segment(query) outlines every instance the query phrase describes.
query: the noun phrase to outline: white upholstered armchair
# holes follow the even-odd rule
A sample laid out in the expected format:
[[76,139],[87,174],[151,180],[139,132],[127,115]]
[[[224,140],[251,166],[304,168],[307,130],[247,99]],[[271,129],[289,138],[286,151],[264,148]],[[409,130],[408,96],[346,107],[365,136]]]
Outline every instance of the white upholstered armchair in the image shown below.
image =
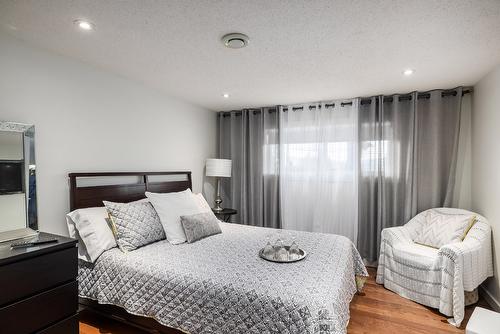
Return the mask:
[[[438,308],[440,312],[452,318],[447,321],[459,328],[464,316],[465,296],[470,292],[476,293],[473,302],[477,301],[477,287],[488,277],[493,275],[491,240],[491,229],[486,219],[481,216],[466,210],[446,208],[429,209],[420,213],[403,226],[383,229],[381,236],[381,245],[376,282],[404,297],[433,308]],[[457,241],[435,248],[419,244],[413,241],[422,240],[423,234],[428,233],[429,218],[437,215],[451,215],[459,218],[458,215],[475,216],[475,223],[470,229],[463,240]],[[442,233],[451,233],[452,227],[443,228]]]

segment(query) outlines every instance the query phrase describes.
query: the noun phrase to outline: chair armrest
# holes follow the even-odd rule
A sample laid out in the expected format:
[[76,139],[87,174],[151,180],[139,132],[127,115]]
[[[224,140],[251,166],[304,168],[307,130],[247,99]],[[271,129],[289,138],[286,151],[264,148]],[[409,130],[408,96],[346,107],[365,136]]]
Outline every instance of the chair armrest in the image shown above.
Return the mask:
[[488,277],[493,275],[493,271],[491,241],[491,228],[485,221],[479,220],[473,227],[467,235],[464,241],[448,244],[440,248],[438,252],[438,263],[444,273],[442,284],[451,287],[451,296],[453,303],[453,319],[449,319],[448,321],[458,327],[461,323],[464,317],[464,295],[463,291],[472,291],[476,288]]
[[400,226],[398,227],[394,227],[386,228],[381,231],[381,236],[380,251],[377,271],[376,282],[379,284],[384,284],[386,263],[387,259],[392,257],[392,253],[394,248],[397,244],[407,244],[414,243],[410,237],[410,233],[406,227],[407,226]]
[[406,225],[404,226],[392,227],[383,229],[381,232],[381,241],[385,241],[392,245],[394,245],[400,243],[413,243],[411,236],[411,231],[407,229]]
[[491,242],[491,229],[489,225],[483,221],[479,221],[472,227],[463,242],[458,242],[446,245],[440,248],[438,254],[447,257],[455,263],[462,266],[463,283],[465,291],[471,291],[478,287],[486,278],[493,275],[493,266]]

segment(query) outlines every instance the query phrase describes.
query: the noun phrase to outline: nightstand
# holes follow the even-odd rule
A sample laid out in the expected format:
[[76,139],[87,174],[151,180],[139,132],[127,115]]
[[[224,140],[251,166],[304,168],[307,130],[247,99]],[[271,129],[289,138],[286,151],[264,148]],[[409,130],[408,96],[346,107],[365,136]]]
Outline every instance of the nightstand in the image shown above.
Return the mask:
[[237,214],[237,210],[229,208],[225,208],[221,211],[214,211],[214,209],[212,209],[212,210],[217,218],[225,222],[229,222],[230,217],[233,215]]
[[78,333],[78,317],[77,258],[77,240],[40,232],[41,237],[56,237],[58,242],[23,248],[13,249],[9,246],[15,241],[0,242],[0,321],[2,334],[28,334],[32,333],[55,334],[67,334]]

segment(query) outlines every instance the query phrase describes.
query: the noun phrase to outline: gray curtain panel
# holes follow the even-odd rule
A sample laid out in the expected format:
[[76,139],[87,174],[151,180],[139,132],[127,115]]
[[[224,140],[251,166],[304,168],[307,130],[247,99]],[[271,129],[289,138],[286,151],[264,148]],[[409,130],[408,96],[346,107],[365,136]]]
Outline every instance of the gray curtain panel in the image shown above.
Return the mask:
[[279,181],[279,137],[278,130],[279,116],[276,108],[262,108],[228,112],[222,112],[218,113],[219,137],[219,158],[232,159],[232,178],[221,180],[222,189],[221,194],[224,206],[236,209],[239,213],[232,217],[232,221],[243,224],[267,227],[280,228]]
[[450,206],[454,203],[455,183],[462,103],[462,87],[451,93],[438,90],[423,94],[398,95],[374,97],[369,100],[361,100],[359,111],[359,175],[358,248],[362,256],[369,261],[377,261],[380,244],[380,233],[383,228],[403,225],[417,213],[432,207]]

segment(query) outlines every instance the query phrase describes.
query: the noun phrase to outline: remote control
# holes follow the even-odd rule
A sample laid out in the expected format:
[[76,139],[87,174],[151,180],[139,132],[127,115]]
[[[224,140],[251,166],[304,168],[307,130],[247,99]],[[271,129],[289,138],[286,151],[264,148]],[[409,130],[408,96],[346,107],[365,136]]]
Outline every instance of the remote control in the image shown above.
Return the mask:
[[22,248],[31,247],[43,244],[57,242],[57,239],[53,238],[49,239],[47,239],[30,241],[26,241],[18,242],[11,244],[11,248],[15,249],[18,248]]

